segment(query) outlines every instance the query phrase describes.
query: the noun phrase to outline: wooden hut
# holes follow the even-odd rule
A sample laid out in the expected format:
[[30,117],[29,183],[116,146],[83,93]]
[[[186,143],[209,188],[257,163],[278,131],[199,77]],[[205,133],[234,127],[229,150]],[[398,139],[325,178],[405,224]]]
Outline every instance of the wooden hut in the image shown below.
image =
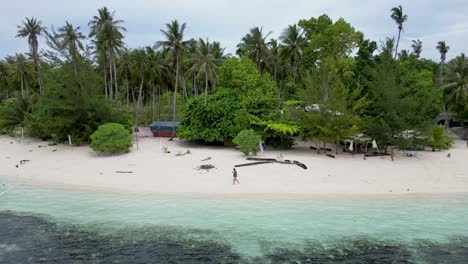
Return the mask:
[[179,122],[165,121],[155,121],[151,124],[150,128],[152,133],[154,137],[175,137],[176,133],[174,131],[174,135],[173,133],[174,125],[175,127],[175,131],[176,131],[179,124]]

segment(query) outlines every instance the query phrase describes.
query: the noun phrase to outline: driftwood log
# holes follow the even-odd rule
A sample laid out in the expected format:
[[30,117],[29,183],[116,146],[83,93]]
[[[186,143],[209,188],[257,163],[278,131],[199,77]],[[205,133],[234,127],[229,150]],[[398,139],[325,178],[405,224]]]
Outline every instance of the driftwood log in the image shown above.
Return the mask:
[[296,165],[304,169],[307,169],[307,166],[304,164],[298,161],[294,160],[287,160],[281,161],[271,158],[256,158],[250,157],[246,159],[253,162],[235,165],[234,167],[241,167],[257,165],[263,164],[276,163],[285,164]]

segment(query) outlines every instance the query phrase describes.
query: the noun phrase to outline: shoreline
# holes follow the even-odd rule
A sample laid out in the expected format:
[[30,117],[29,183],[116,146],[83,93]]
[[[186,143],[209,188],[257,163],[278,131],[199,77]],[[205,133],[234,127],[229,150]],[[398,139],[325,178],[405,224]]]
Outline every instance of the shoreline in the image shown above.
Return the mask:
[[[468,194],[468,168],[465,164],[468,159],[468,151],[464,141],[458,140],[450,151],[435,152],[427,151],[419,152],[416,158],[405,157],[398,151],[393,162],[388,158],[370,157],[363,161],[362,155],[339,154],[334,160],[308,149],[310,143],[300,142],[294,149],[283,151],[286,158],[303,162],[309,168],[305,170],[297,166],[278,164],[269,164],[238,168],[240,184],[233,186],[231,171],[234,165],[248,162],[243,155],[232,147],[216,146],[204,146],[189,142],[154,138],[144,131],[139,141],[140,149],[133,148],[129,153],[116,156],[99,156],[92,152],[88,146],[72,147],[61,145],[48,147],[48,143],[30,138],[21,143],[5,135],[0,136],[0,183],[22,184],[53,189],[135,194],[164,194],[182,196],[221,196],[312,197],[392,197],[418,194],[423,195],[447,195]],[[207,172],[195,170],[198,165],[210,163],[217,167]],[[274,158],[280,151],[269,149],[257,157]],[[191,149],[191,154],[179,157],[173,154]],[[166,155],[161,151],[162,146],[168,146],[171,153]],[[132,171],[132,173],[116,173],[116,171]],[[19,160],[30,160],[24,164],[20,164]],[[206,162],[200,161],[208,157],[212,158]],[[451,153],[451,158],[446,157],[447,153]]]

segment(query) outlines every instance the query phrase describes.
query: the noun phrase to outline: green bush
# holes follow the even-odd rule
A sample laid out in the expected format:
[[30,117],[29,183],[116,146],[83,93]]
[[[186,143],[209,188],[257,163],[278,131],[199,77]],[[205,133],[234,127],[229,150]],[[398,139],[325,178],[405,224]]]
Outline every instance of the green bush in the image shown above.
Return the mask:
[[90,135],[92,142],[90,146],[93,150],[101,153],[110,154],[122,153],[127,152],[132,145],[132,138],[128,130],[123,125],[115,123],[108,123],[100,126],[91,136]]
[[257,153],[258,145],[261,139],[262,138],[251,129],[247,130],[244,130],[238,133],[236,137],[234,138],[233,142],[239,146],[242,153],[247,156],[249,153],[253,153],[254,155]]
[[442,149],[449,149],[452,145],[453,144],[453,140],[447,136],[444,132],[445,128],[442,126],[435,126],[432,130],[428,138],[428,142],[429,144],[433,149],[433,150],[437,149],[441,150]]

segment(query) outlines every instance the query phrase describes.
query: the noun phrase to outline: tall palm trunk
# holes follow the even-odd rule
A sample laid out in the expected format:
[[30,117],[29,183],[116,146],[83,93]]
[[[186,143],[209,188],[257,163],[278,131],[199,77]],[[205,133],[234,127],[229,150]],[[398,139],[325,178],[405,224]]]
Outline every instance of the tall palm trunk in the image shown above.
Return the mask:
[[115,62],[115,58],[113,57],[112,56],[112,61],[114,74],[115,90],[115,98],[118,100],[119,93],[118,86],[117,74],[117,70]]
[[395,60],[396,60],[398,51],[398,49],[400,38],[402,28],[400,26],[399,28],[398,37],[395,50],[394,59]]
[[158,121],[162,120],[161,119],[161,87],[160,85],[156,86],[158,87]]
[[208,74],[205,70],[205,108],[207,105],[208,89]]
[[40,68],[40,64],[37,52],[37,47],[32,47],[33,51],[32,53],[35,66],[35,69],[38,83],[39,87],[39,93],[42,93],[43,91],[43,84],[42,84]]
[[178,83],[179,71],[179,58],[177,52],[176,55],[176,75],[174,91],[173,104],[173,123],[172,138],[175,137],[175,131],[176,111],[176,106],[177,100],[176,102],[177,96]]
[[[138,94],[138,97],[135,109],[135,124],[134,128],[135,132],[138,132],[139,122],[139,112],[140,104],[142,96],[142,92],[144,81],[144,77],[142,72],[142,77]],[[138,140],[138,133],[135,133],[136,144],[137,146],[137,150],[139,149]]]
[[110,51],[109,52],[109,93],[110,99],[112,102],[113,98],[113,79],[112,62],[112,55]]
[[186,83],[185,74],[182,74],[181,79],[182,84],[182,88],[183,92],[182,90],[184,101],[185,102],[189,101],[188,100],[188,96],[187,92]]
[[24,84],[23,73],[20,74],[21,86],[21,95],[24,96]]
[[127,76],[126,81],[126,85],[127,99],[127,109],[129,105],[129,81]]
[[171,107],[170,98],[169,89],[170,88],[166,87],[167,100],[168,106],[167,111],[168,111],[167,115],[168,114],[167,120],[169,121],[171,117]]
[[196,98],[198,95],[198,90],[196,81],[196,77],[194,75],[193,80],[194,95]]
[[104,80],[105,96],[106,100],[108,100],[108,92],[107,77],[107,72],[105,66],[103,72],[104,76]]
[[439,72],[439,79],[441,86],[443,82],[443,67],[445,63],[444,60],[441,60]]
[[155,118],[155,109],[154,105],[155,107],[154,91],[154,82],[152,82],[152,91],[151,89],[152,97],[152,102],[151,106],[152,118],[151,122],[153,122]]

